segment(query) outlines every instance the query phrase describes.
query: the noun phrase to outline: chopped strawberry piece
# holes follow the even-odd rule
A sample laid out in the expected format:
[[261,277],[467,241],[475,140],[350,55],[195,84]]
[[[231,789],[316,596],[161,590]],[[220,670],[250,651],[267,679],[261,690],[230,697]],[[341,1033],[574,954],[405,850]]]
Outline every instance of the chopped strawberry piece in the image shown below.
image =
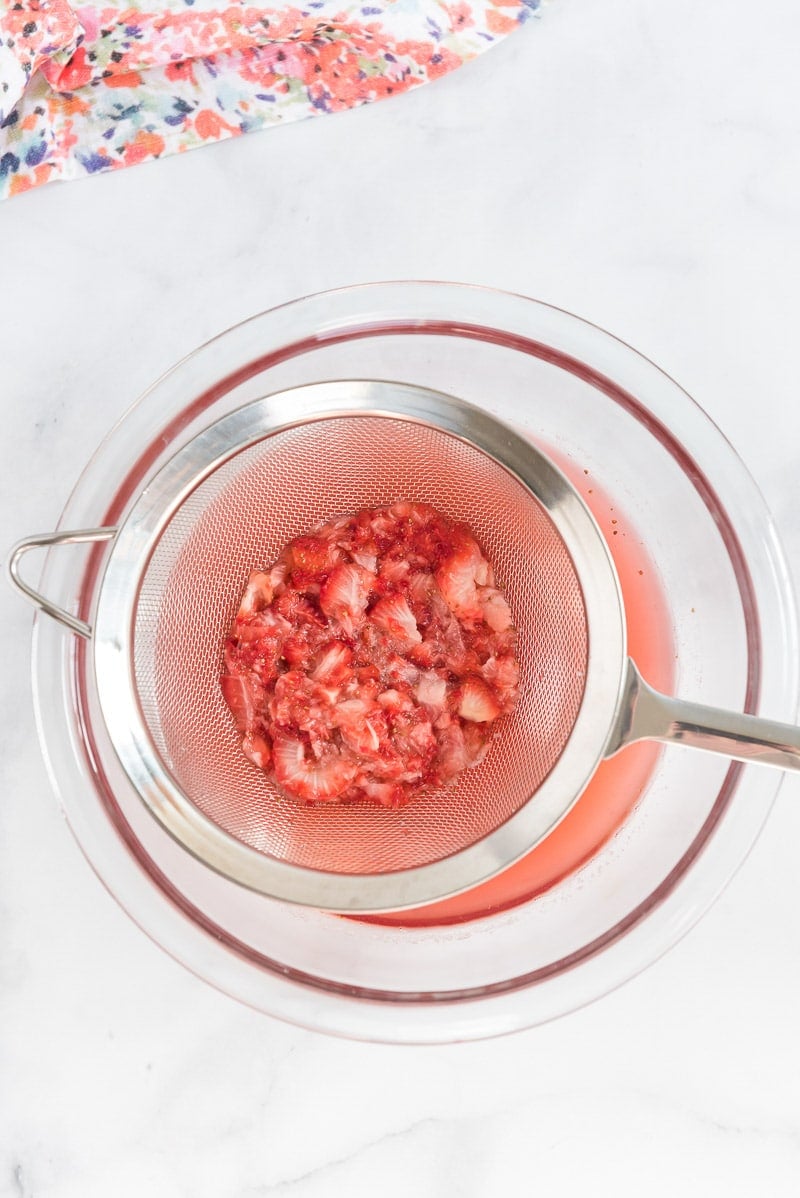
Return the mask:
[[446,728],[442,730],[439,737],[437,764],[438,774],[443,782],[451,781],[468,766],[468,761],[462,728],[459,724],[451,724]]
[[305,595],[298,594],[292,591],[286,590],[274,599],[273,610],[285,619],[288,623],[296,628],[301,628],[306,625],[315,625],[321,628],[326,628],[326,621],[315,604]]
[[381,561],[380,568],[380,577],[385,583],[397,585],[403,584],[407,580],[410,573],[410,565],[407,559],[400,557],[393,558],[389,555],[385,555]]
[[252,614],[263,609],[271,603],[275,591],[269,574],[254,571],[250,576],[244,595],[240,604],[240,616]]
[[482,676],[495,690],[495,692],[507,697],[515,698],[519,679],[519,667],[516,659],[512,656],[503,655],[498,657],[490,656],[482,667]]
[[515,634],[510,611],[487,560],[466,525],[454,525],[431,506],[403,500],[387,507],[341,516],[291,541],[269,570],[252,572],[223,651],[222,692],[241,736],[242,751],[254,766],[271,774],[281,788],[305,803],[360,800],[391,808],[403,807],[423,787],[451,784],[464,769],[481,763],[490,746],[495,720],[514,707],[519,679]]
[[342,709],[349,703],[359,703],[359,700],[349,700],[339,706],[337,714],[338,726],[342,739],[351,750],[361,758],[371,758],[379,754],[386,740],[387,732],[386,718],[382,711],[376,710],[354,719],[342,718]]
[[460,691],[458,714],[465,720],[473,722],[490,722],[497,718],[501,710],[493,692],[481,679],[475,676],[470,676],[465,679]]
[[412,686],[416,683],[419,676],[419,670],[417,666],[398,654],[393,653],[385,660],[385,675],[395,685],[401,685]]
[[370,552],[353,550],[351,553],[352,560],[372,574],[376,574],[378,557],[376,553]]
[[308,637],[301,633],[287,637],[282,643],[282,656],[291,668],[302,666],[308,661],[312,653]]
[[505,632],[512,625],[512,616],[509,606],[502,594],[495,587],[486,587],[479,592],[479,600],[483,614],[483,618],[494,632]]
[[242,749],[246,757],[256,766],[265,771],[269,768],[271,753],[269,745],[265,737],[250,732],[242,739]]
[[409,657],[414,664],[422,668],[432,667],[437,659],[437,648],[435,644],[430,641],[423,641],[422,643],[413,647],[409,652]]
[[334,544],[324,537],[308,535],[295,538],[286,552],[287,563],[294,581],[305,582],[315,580],[319,581],[331,571],[336,563],[343,555]]
[[439,709],[444,707],[447,691],[447,683],[445,678],[431,670],[420,675],[415,688],[415,697],[420,704]]
[[393,689],[382,692],[378,697],[378,702],[383,709],[390,713],[395,714],[402,711],[413,709],[414,704],[410,698],[399,690]]
[[359,782],[359,786],[369,800],[389,808],[399,808],[407,803],[407,796],[402,786],[395,783],[385,782],[379,782],[372,780],[364,780]]
[[277,782],[296,795],[308,801],[329,801],[337,799],[348,787],[356,774],[356,766],[335,751],[325,760],[308,762],[302,742],[294,737],[280,734],[274,739],[273,750],[274,765]]
[[484,727],[476,723],[465,722],[462,726],[465,753],[468,767],[473,768],[480,764],[487,755],[491,741],[486,735]]
[[325,615],[339,623],[347,635],[352,636],[361,620],[366,607],[374,578],[363,567],[353,562],[336,566],[321,589],[319,600],[320,606]]
[[390,635],[400,648],[409,649],[423,640],[412,612],[405,597],[396,593],[379,600],[370,611],[369,618],[375,624]]
[[488,579],[488,565],[472,537],[460,526],[454,533],[454,550],[444,559],[435,576],[440,590],[452,613],[461,620],[474,621],[482,619],[482,611],[478,598],[477,587],[481,581],[485,584]]
[[227,674],[222,677],[221,684],[224,698],[234,716],[237,728],[245,733],[260,715],[266,700],[266,692],[259,682],[250,675],[239,675]]
[[342,683],[351,674],[350,667],[353,656],[352,650],[345,644],[339,641],[330,641],[321,651],[315,661],[311,676],[316,680],[321,682]]

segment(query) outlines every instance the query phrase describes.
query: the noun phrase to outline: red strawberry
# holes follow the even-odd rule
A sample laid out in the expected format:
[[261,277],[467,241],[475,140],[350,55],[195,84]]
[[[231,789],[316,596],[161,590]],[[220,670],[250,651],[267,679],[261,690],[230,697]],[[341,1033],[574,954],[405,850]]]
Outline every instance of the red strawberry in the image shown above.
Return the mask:
[[324,629],[326,622],[314,602],[310,601],[305,594],[299,594],[293,590],[287,590],[274,600],[272,609],[286,621],[290,627],[298,628],[310,624]]
[[302,667],[306,665],[313,651],[306,636],[302,632],[288,637],[282,643],[282,658],[292,667]]
[[410,687],[416,683],[419,676],[419,670],[416,665],[412,663],[402,656],[397,654],[392,654],[386,658],[385,667],[385,673],[388,680],[394,686],[399,686],[403,684]]
[[294,538],[285,551],[285,556],[292,574],[293,581],[300,582],[319,581],[330,572],[336,563],[342,556],[341,550],[334,544],[320,536],[307,535]]
[[398,808],[404,806],[409,801],[409,796],[402,786],[391,782],[380,782],[369,779],[359,779],[358,784],[368,799],[389,808]]
[[369,618],[378,627],[390,635],[401,649],[408,649],[421,642],[422,638],[411,610],[405,597],[399,594],[393,594],[380,599],[370,611]]
[[351,751],[361,757],[370,758],[379,754],[388,734],[386,718],[381,710],[368,711],[367,705],[359,699],[351,699],[338,704],[335,717],[342,739]]
[[492,630],[499,633],[505,631],[511,626],[512,617],[510,609],[503,595],[495,587],[485,587],[479,591],[479,601],[483,614],[483,618]]
[[413,709],[413,703],[406,695],[395,689],[389,689],[378,695],[378,702],[382,708],[390,714],[396,714],[403,711],[409,711]]
[[515,695],[519,679],[519,667],[516,659],[512,656],[503,655],[498,657],[490,656],[482,667],[482,674],[485,680],[494,687],[499,696],[505,700]]
[[426,668],[433,665],[437,656],[437,647],[433,641],[423,641],[422,643],[413,647],[409,652],[410,659],[419,667]]
[[410,566],[408,560],[402,557],[395,557],[388,555],[381,560],[379,570],[380,578],[388,584],[399,585],[403,583],[408,577],[410,570]]
[[415,697],[419,703],[439,710],[444,707],[447,689],[447,684],[444,678],[432,671],[426,671],[420,675],[415,687]]
[[455,525],[427,505],[403,501],[386,508],[371,509],[335,519],[292,541],[269,572],[254,572],[225,646],[223,692],[239,727],[244,755],[261,768],[267,767],[286,790],[307,802],[363,799],[391,807],[403,806],[422,785],[449,781],[484,758],[497,715],[512,708],[517,688],[516,635],[506,601],[494,584],[492,569],[466,525]]
[[478,599],[477,586],[486,584],[489,576],[489,567],[476,542],[462,526],[453,531],[453,550],[443,561],[436,573],[436,582],[450,609],[460,620],[473,621],[480,620],[483,613]]
[[235,719],[237,728],[246,733],[259,715],[263,712],[266,702],[266,692],[259,682],[250,675],[234,674],[226,674],[220,680],[223,696]]
[[242,739],[242,749],[245,755],[254,765],[263,770],[267,770],[269,766],[271,755],[269,744],[263,736],[254,733],[250,733]]
[[488,730],[486,725],[465,722],[462,729],[467,763],[469,767],[474,768],[483,761],[489,749],[491,742],[491,734]]
[[355,563],[344,563],[336,566],[322,587],[320,594],[320,607],[328,617],[337,621],[348,636],[353,636],[356,628],[362,621],[364,611],[367,605],[371,588],[375,577]]
[[350,666],[353,656],[352,650],[345,644],[339,641],[330,641],[323,648],[316,659],[311,675],[316,681],[337,684],[344,682],[346,678],[350,676]]
[[356,766],[335,751],[331,751],[324,759],[308,762],[302,742],[293,737],[280,733],[274,737],[273,756],[276,779],[281,786],[303,800],[328,802],[336,799],[346,791],[356,774]]
[[478,677],[471,675],[466,678],[462,684],[459,697],[458,713],[463,719],[474,722],[489,722],[497,718],[501,711],[500,707],[492,690]]
[[436,768],[439,777],[444,783],[453,779],[467,766],[467,757],[464,740],[464,736],[460,725],[456,722],[443,729],[438,736],[438,752],[436,760]]
[[375,575],[377,568],[377,555],[373,552],[368,552],[364,550],[357,550],[355,549],[351,551],[351,556],[354,561],[369,572]]
[[274,589],[272,581],[269,574],[260,572],[254,572],[250,574],[249,580],[240,604],[239,617],[249,616],[269,606],[273,599]]
[[370,529],[375,543],[379,549],[389,544],[396,534],[396,522],[387,509],[379,509],[372,514],[370,521]]

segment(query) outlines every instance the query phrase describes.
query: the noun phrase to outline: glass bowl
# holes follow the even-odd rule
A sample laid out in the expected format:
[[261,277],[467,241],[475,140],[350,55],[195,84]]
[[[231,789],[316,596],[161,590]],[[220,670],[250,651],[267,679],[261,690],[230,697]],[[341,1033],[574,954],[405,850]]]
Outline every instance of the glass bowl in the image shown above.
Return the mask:
[[[415,1043],[465,1040],[502,1034],[558,1017],[606,993],[654,961],[682,936],[713,902],[752,846],[776,796],[782,774],[675,747],[655,753],[637,786],[618,775],[616,803],[628,815],[567,873],[503,903],[481,903],[429,922],[356,920],[279,903],[250,892],[211,872],[175,844],[147,812],[122,772],[104,732],[84,642],[38,616],[34,628],[33,670],[38,729],[52,780],[74,834],[100,878],[126,911],[155,941],[203,979],[263,1012],[315,1029],[362,1039]],[[370,285],[312,296],[254,317],[198,349],[155,384],[127,413],[88,463],[64,511],[60,528],[114,525],[162,463],[202,428],[243,403],[294,385],[337,378],[392,379],[442,390],[482,406],[546,446],[594,499],[607,538],[622,537],[656,579],[664,611],[659,626],[639,628],[639,644],[669,643],[672,684],[681,697],[792,722],[797,710],[797,627],[791,584],[772,522],[758,490],[723,435],[675,382],[619,340],[572,315],[523,297],[462,285],[405,282]],[[90,621],[103,549],[51,549],[41,587],[47,596]]]

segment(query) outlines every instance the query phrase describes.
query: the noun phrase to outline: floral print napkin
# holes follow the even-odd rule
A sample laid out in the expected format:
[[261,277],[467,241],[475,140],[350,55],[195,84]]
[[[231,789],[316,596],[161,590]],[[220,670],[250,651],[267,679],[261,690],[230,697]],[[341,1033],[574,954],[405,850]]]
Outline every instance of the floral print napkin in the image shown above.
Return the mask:
[[268,7],[245,0],[114,0],[101,4],[71,4],[64,0],[0,0],[0,199],[56,179],[69,179],[134,164],[293,119],[334,112],[407,90],[445,74],[503,38],[537,10],[541,0],[307,0],[303,7]]

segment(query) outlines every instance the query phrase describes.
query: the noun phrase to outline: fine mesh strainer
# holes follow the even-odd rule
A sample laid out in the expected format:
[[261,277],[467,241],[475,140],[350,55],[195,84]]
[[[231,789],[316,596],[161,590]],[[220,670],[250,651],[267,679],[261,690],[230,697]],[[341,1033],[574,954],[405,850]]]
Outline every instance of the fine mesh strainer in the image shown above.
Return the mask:
[[[366,912],[414,906],[465,890],[514,862],[549,832],[578,798],[602,758],[639,739],[674,741],[784,768],[800,768],[800,733],[798,729],[666,698],[647,687],[626,655],[624,612],[619,582],[603,536],[571,484],[531,443],[494,418],[450,396],[397,383],[345,381],[296,388],[249,404],[218,421],[180,449],[140,494],[121,526],[25,540],[16,547],[9,564],[12,580],[30,599],[93,642],[96,681],[103,717],[118,757],[143,802],[176,840],[207,865],[243,885],[277,898],[335,911]],[[403,810],[389,811],[367,803],[305,808],[285,796],[245,759],[219,686],[222,646],[250,570],[270,564],[290,538],[339,514],[402,499],[426,502],[471,526],[492,562],[519,629],[520,697],[514,712],[498,721],[495,742],[481,767],[463,772],[455,786],[422,794]],[[54,606],[21,580],[18,560],[33,546],[71,540],[109,540],[110,548],[92,627]]]

